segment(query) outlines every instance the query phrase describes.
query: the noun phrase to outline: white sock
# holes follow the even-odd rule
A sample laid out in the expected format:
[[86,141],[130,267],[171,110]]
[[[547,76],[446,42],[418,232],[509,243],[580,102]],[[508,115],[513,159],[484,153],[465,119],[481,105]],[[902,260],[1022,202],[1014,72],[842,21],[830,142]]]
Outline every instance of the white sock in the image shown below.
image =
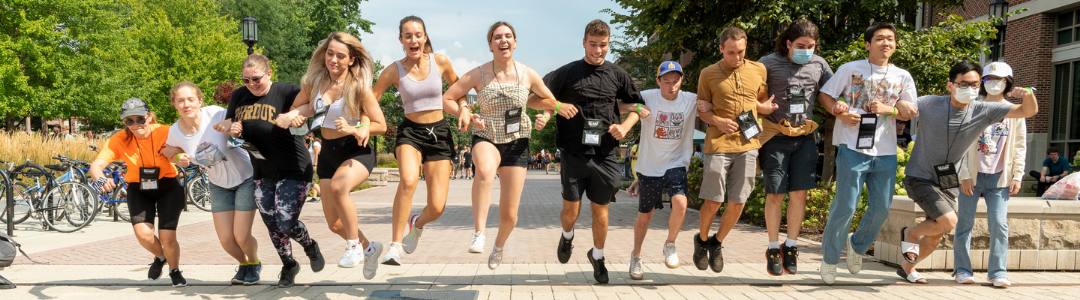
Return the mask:
[[603,259],[603,249],[598,249],[594,247],[592,250],[592,255],[595,260]]
[[354,245],[360,244],[359,243],[359,239],[346,239],[347,247],[351,247]]
[[166,259],[166,257],[164,256],[160,256],[156,257],[156,258],[161,261],[165,261]]
[[563,232],[563,235],[564,239],[568,239],[568,240],[573,238],[574,236],[574,232],[572,229],[571,231],[565,232]]
[[501,251],[503,247],[500,247],[496,246],[492,248],[494,249],[493,250],[496,252]]
[[374,255],[376,250],[371,243],[369,243],[368,247],[365,248],[365,255]]
[[780,245],[778,241],[770,241],[769,244],[769,249],[779,249]]
[[791,239],[792,238],[787,238],[785,242],[785,246],[788,247],[795,247],[797,244],[797,240]]

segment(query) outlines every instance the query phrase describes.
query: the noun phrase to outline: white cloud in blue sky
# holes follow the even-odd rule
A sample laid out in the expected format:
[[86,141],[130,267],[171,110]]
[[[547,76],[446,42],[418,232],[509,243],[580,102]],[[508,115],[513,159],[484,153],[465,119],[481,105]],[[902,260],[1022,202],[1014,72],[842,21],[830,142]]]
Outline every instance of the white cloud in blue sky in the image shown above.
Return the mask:
[[[590,21],[597,18],[610,22],[611,16],[599,11],[606,8],[624,12],[614,1],[605,0],[499,1],[468,0],[464,1],[426,1],[370,0],[361,4],[362,17],[377,24],[372,27],[373,34],[362,34],[361,40],[375,60],[381,60],[384,66],[390,67],[394,61],[405,57],[398,38],[398,21],[409,15],[415,15],[424,19],[434,50],[448,57],[459,76],[481,64],[491,60],[492,56],[487,47],[486,34],[489,26],[497,21],[505,21],[513,25],[518,36],[518,45],[513,58],[529,66],[542,75],[565,64],[584,57],[584,50],[581,43],[585,25]],[[623,35],[620,29],[613,27],[613,35]],[[614,59],[610,52],[607,59]]]

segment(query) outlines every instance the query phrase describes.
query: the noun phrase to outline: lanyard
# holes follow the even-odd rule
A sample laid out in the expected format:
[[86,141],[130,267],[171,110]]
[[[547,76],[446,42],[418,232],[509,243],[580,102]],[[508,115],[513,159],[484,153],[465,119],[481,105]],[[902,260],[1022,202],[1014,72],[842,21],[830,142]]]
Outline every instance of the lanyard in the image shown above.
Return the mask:
[[[874,85],[876,88],[876,86],[881,84],[887,77],[887,75],[891,68],[891,64],[887,64],[886,70],[882,78],[877,81]],[[867,61],[870,66],[870,75],[871,75],[869,79],[872,81],[872,78],[874,74],[874,65],[869,62],[869,60],[867,60]]]
[[[144,154],[140,144],[138,138],[134,138],[134,142],[135,142],[137,147],[140,159],[140,160],[144,160],[143,154]],[[151,146],[152,148],[154,144],[153,135],[153,131],[149,128],[149,124],[147,124],[147,130],[150,130],[150,136],[149,138],[151,142]],[[150,159],[154,167],[156,168],[156,158],[152,155],[151,154]],[[140,162],[140,168],[143,164],[143,162],[141,161]],[[134,134],[134,132],[131,133]]]
[[966,111],[957,131],[953,136],[951,140],[950,139],[948,134],[948,130],[952,128],[949,122],[951,119],[951,113],[953,105],[950,103],[948,106],[946,118],[946,125],[947,129],[945,133],[946,142],[947,148],[947,154],[945,158],[947,164],[951,153],[951,149],[953,146],[951,142],[955,140],[958,136],[967,120],[970,115],[970,111]]

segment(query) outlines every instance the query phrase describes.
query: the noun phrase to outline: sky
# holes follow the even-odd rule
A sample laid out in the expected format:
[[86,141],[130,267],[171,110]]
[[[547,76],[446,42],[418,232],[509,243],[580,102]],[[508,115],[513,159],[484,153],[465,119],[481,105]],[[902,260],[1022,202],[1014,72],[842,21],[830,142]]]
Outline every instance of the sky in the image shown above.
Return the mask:
[[[585,53],[582,44],[585,24],[598,18],[610,23],[611,15],[599,12],[606,7],[621,13],[627,13],[612,0],[485,1],[479,0],[430,1],[400,0],[368,0],[360,5],[362,18],[376,23],[371,27],[373,34],[361,33],[362,43],[375,60],[381,60],[384,66],[390,66],[394,61],[404,58],[404,52],[398,38],[398,26],[401,19],[410,15],[416,15],[424,20],[429,38],[436,53],[444,54],[449,58],[458,76],[492,59],[492,55],[488,48],[486,38],[488,27],[497,21],[505,21],[513,25],[518,39],[517,48],[514,53],[514,59],[532,68],[542,75],[572,61],[582,59]],[[624,35],[620,29],[612,26],[613,36]],[[613,60],[613,55],[609,52],[608,59]]]

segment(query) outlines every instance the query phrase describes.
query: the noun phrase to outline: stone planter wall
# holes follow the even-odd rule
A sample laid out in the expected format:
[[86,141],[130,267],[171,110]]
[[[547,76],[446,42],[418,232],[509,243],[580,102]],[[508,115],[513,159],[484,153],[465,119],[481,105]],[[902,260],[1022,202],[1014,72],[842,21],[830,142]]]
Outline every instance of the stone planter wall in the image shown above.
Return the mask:
[[[1044,200],[1032,197],[1014,197],[1009,200],[1009,212],[1008,217],[1009,231],[1008,270],[1080,270],[1080,201],[1058,200]],[[903,259],[900,254],[900,228],[913,226],[925,219],[925,213],[911,200],[905,196],[895,196],[891,207],[890,214],[875,242],[875,251],[874,256],[883,262],[898,265]],[[985,216],[986,208],[981,200],[977,210],[975,225],[972,234],[971,256],[973,270],[985,270],[988,257],[989,238]],[[953,248],[954,232],[950,232],[932,255],[923,260],[917,267],[921,269],[934,270],[953,270]]]
[[[374,187],[385,186],[389,180],[390,175],[389,169],[385,168],[375,168],[370,174],[366,182],[370,184]],[[397,177],[395,176],[393,181],[397,181]]]

